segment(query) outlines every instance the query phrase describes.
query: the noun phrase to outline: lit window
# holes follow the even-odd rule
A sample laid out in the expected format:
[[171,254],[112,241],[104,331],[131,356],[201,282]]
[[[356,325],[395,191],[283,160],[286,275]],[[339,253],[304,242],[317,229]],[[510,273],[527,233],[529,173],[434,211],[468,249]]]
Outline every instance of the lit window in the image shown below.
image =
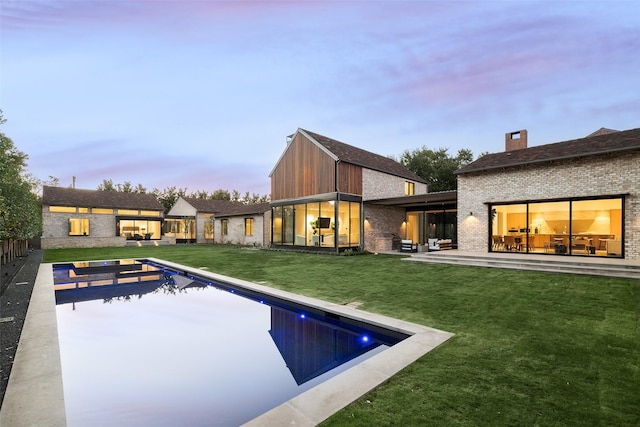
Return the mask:
[[88,213],[89,211],[89,209],[85,207],[78,207],[78,213]]
[[89,235],[89,219],[85,218],[69,218],[69,236],[76,236]]
[[415,184],[412,182],[406,181],[405,184],[405,195],[414,195],[415,193]]
[[221,222],[221,234],[224,235],[228,235],[228,220],[226,219],[222,219]]
[[254,223],[254,219],[252,218],[245,218],[245,236],[251,236],[253,235]]
[[126,209],[118,209],[118,214],[125,215],[138,215],[138,210]]
[[113,214],[113,209],[107,208],[92,208],[91,211],[94,214]]
[[50,212],[69,213],[73,213],[77,212],[75,207],[61,206],[50,206],[49,209]]
[[141,210],[140,213],[141,216],[159,216],[160,214],[160,212],[159,211],[155,211]]

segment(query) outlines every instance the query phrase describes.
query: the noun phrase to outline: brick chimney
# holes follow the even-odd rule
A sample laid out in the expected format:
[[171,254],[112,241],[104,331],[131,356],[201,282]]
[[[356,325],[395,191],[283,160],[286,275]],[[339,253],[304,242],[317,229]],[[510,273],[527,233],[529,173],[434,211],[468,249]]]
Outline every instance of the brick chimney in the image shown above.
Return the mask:
[[527,130],[520,130],[520,131],[505,133],[505,151],[510,151],[527,148]]

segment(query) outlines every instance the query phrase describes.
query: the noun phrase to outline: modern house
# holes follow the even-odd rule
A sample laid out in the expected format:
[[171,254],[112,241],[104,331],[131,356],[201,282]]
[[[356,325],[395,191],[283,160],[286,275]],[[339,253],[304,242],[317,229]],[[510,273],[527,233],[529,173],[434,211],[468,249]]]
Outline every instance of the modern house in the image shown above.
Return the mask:
[[610,257],[640,259],[640,129],[621,131],[602,129],[584,138],[533,147],[528,147],[528,136],[526,130],[505,134],[505,152],[487,155],[458,170],[458,237],[460,250],[474,252],[517,252],[521,253]]
[[[406,208],[388,201],[395,198],[424,196],[427,192],[426,181],[394,160],[303,129],[299,129],[287,139],[287,146],[270,174],[271,182],[271,219],[270,230],[272,247],[295,248],[322,251],[338,252],[347,249],[364,249],[372,252],[391,249],[392,236],[406,236]],[[375,203],[376,199],[387,202]]]
[[246,204],[235,202],[235,205],[228,205],[227,209],[215,215],[215,243],[227,243],[241,245],[247,245],[259,247],[269,247],[271,207],[269,203],[252,203]]
[[45,186],[43,190],[42,202],[43,232],[41,240],[42,249],[60,248],[125,246],[129,242],[142,241],[172,243],[170,238],[164,238],[161,234],[164,208],[152,194],[146,194],[91,190]]
[[230,211],[239,206],[245,206],[241,203],[232,201],[184,197],[180,197],[166,215],[163,230],[165,236],[170,236],[176,239],[176,243],[212,243],[216,241],[215,236],[215,221],[216,215],[222,212]]

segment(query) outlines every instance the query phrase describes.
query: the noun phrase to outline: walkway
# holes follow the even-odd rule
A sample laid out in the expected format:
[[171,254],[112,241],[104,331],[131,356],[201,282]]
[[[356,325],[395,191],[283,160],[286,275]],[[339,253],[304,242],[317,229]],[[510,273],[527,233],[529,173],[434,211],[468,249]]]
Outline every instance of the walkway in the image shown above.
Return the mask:
[[508,253],[477,253],[454,250],[410,254],[394,252],[394,253],[407,256],[406,261],[487,267],[527,270],[600,276],[640,279],[640,261],[628,260],[615,258],[543,255]]

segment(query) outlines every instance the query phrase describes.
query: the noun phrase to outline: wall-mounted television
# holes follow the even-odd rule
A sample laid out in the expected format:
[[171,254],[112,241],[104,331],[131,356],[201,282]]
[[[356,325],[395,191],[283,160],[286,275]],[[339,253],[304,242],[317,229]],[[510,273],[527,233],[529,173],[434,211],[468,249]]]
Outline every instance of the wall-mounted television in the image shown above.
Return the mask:
[[319,217],[318,220],[318,228],[330,228],[331,218],[327,217]]

